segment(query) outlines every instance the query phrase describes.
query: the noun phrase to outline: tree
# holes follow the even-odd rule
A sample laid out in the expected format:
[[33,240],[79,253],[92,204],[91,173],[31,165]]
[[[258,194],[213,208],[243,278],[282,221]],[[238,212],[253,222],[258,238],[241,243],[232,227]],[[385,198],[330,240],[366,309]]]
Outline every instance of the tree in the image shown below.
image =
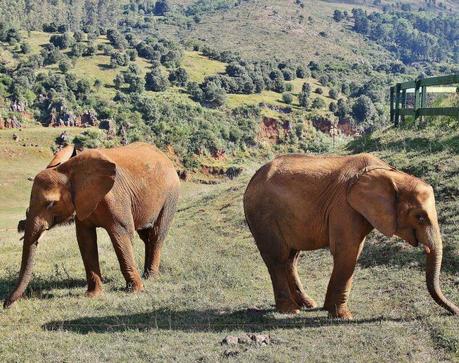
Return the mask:
[[334,112],[332,113],[336,113],[338,109],[338,106],[336,102],[331,102],[329,105],[329,111]]
[[308,109],[310,105],[309,98],[309,93],[303,91],[298,95],[298,99],[299,105],[303,107],[304,109]]
[[333,18],[336,22],[339,22],[344,19],[344,15],[343,15],[342,11],[341,11],[337,9],[334,11]]
[[311,107],[315,109],[320,109],[325,108],[326,105],[324,100],[320,98],[315,98],[312,103]]
[[352,107],[352,113],[357,123],[362,123],[371,119],[376,115],[376,109],[372,100],[368,96],[362,95],[355,101]]
[[205,82],[202,88],[204,95],[204,100],[205,104],[211,107],[219,107],[225,104],[226,98],[226,92],[217,82],[213,81],[208,81],[210,82]]
[[292,94],[288,92],[284,92],[282,95],[282,99],[284,103],[289,104],[291,104],[293,102],[293,98]]
[[343,98],[340,98],[337,103],[337,106],[338,108],[336,113],[340,120],[341,120],[345,119],[348,115],[350,111],[349,107],[346,102]]
[[317,87],[315,91],[315,93],[319,94],[320,95],[324,94],[323,93],[323,89],[319,87]]
[[305,66],[301,65],[299,66],[298,66],[296,70],[296,74],[297,78],[306,78],[310,76],[310,74],[309,70],[307,70]]
[[94,87],[95,87],[97,91],[101,89],[100,88],[102,87],[102,81],[100,79],[96,79],[94,83]]
[[341,92],[345,95],[349,96],[351,92],[351,90],[349,84],[345,83],[343,83],[341,87]]
[[181,87],[186,86],[186,84],[188,80],[188,75],[185,69],[181,67],[178,68],[170,72],[169,77],[168,77],[170,82],[175,85]]
[[124,76],[122,73],[118,73],[115,77],[113,83],[114,81],[114,85],[117,90],[121,89],[122,85],[125,83]]
[[296,72],[295,72],[289,68],[284,68],[282,71],[283,76],[284,80],[289,81],[293,80],[296,76]]
[[321,77],[320,75],[319,81],[322,86],[327,86],[329,82],[329,77],[326,75],[322,75]]
[[311,91],[311,85],[308,83],[303,83],[302,88],[302,92],[306,94],[309,98]]
[[152,71],[146,74],[145,79],[145,83],[147,90],[150,90],[156,92],[161,92],[166,90],[169,85],[168,79],[164,76],[161,73],[158,69],[153,69]]
[[202,90],[197,82],[189,82],[187,85],[187,91],[190,95],[193,100],[197,102],[203,102],[204,98],[204,94]]
[[330,99],[331,98],[336,100],[338,97],[338,93],[335,89],[330,89],[329,92]]
[[80,42],[83,41],[84,33],[80,31],[75,31],[73,35],[74,38],[76,42]]
[[279,79],[275,79],[272,86],[272,90],[278,93],[282,93],[285,91],[286,87],[285,83],[283,80]]
[[74,42],[74,40],[72,36],[68,33],[64,33],[63,35],[52,35],[50,38],[50,43],[52,44],[60,49],[65,49],[71,46]]
[[21,44],[21,52],[24,54],[29,54],[31,51],[31,47],[28,43],[24,42],[22,43]]
[[64,74],[65,74],[69,71],[71,67],[71,63],[70,62],[68,59],[62,59],[59,63],[59,65],[58,66],[60,71]]
[[77,58],[82,56],[86,48],[86,46],[84,43],[80,42],[73,44],[71,51],[71,56]]
[[170,10],[170,6],[168,1],[166,0],[158,0],[155,4],[154,10],[154,14],[157,16],[165,16],[167,12],[171,11]]

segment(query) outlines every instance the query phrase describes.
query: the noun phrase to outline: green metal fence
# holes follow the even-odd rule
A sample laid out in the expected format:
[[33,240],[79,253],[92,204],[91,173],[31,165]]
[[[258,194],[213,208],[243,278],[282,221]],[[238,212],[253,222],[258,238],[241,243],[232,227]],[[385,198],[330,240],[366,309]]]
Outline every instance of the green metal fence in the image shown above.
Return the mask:
[[[432,92],[437,93],[451,93],[458,92],[459,86],[459,74],[427,78],[421,80],[399,83],[390,88],[390,120],[397,126],[402,119],[406,116],[412,116],[416,119],[422,116],[453,116],[459,118],[459,107],[427,107],[427,94]],[[407,107],[407,94],[414,93],[414,101],[412,107]],[[440,86],[454,86],[455,85],[458,87],[437,87]],[[432,89],[433,86],[437,89]]]

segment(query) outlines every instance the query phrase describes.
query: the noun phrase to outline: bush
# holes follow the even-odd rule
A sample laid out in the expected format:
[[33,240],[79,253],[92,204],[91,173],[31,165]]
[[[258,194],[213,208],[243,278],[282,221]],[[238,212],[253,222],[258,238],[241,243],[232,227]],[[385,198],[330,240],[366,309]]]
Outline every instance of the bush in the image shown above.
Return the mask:
[[308,109],[310,105],[309,98],[309,94],[303,91],[299,94],[298,99],[299,105],[305,109]]
[[163,75],[162,75],[160,71],[156,69],[153,69],[152,71],[146,74],[145,78],[145,82],[147,90],[150,90],[156,92],[160,92],[164,91],[168,88],[169,84],[169,82],[167,78]]
[[301,65],[299,67],[298,65],[296,72],[296,76],[299,78],[308,78],[310,75],[309,69],[308,71],[305,66]]
[[329,111],[333,112],[331,113],[336,113],[338,109],[337,103],[335,102],[331,102],[329,105]]
[[284,92],[282,95],[282,99],[284,103],[289,104],[291,104],[293,102],[293,98],[292,94],[288,92]]
[[372,101],[368,96],[362,95],[355,101],[352,107],[352,112],[353,116],[358,123],[362,123],[371,119],[376,115],[376,109]]
[[275,79],[272,86],[272,90],[278,93],[281,93],[285,92],[286,89],[286,85],[284,81],[280,79]]
[[329,77],[326,75],[322,75],[321,77],[320,75],[319,81],[322,86],[327,86],[329,82]]
[[315,93],[321,95],[323,94],[323,89],[319,87],[317,89],[316,87]]
[[31,51],[31,47],[28,43],[24,42],[22,43],[21,44],[21,52],[24,54],[29,54]]
[[326,104],[324,100],[320,98],[315,98],[312,103],[311,107],[314,109],[320,109],[325,108]]
[[59,65],[58,66],[60,71],[65,74],[70,70],[72,65],[70,61],[67,59],[62,59],[59,63]]
[[168,78],[171,83],[177,86],[181,87],[186,86],[188,79],[188,75],[185,69],[181,67],[171,71]]
[[330,99],[331,98],[336,100],[338,97],[338,93],[335,89],[330,89],[329,92]]

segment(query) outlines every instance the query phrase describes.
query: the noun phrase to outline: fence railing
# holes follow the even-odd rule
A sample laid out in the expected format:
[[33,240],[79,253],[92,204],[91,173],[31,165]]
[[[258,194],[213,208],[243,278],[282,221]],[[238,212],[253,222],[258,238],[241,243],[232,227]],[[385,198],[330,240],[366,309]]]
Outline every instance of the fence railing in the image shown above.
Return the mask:
[[[400,83],[390,88],[390,120],[397,126],[402,119],[403,121],[405,116],[412,116],[416,119],[422,116],[451,116],[459,118],[459,107],[427,107],[427,93],[456,93],[459,89],[459,73],[453,75],[434,77]],[[414,99],[412,107],[407,107],[407,94],[414,93]],[[440,86],[450,86],[457,85],[457,87],[437,87]]]

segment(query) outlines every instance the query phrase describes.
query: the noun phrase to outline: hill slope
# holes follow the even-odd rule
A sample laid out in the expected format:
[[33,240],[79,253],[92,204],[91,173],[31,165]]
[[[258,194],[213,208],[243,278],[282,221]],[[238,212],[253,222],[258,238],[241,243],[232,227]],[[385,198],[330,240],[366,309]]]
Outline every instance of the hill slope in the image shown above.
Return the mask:
[[[273,312],[273,298],[268,274],[245,224],[242,209],[242,192],[259,163],[248,165],[243,177],[216,185],[184,184],[178,212],[165,245],[160,279],[146,282],[146,293],[131,296],[121,290],[124,284],[113,249],[105,232],[98,232],[102,272],[105,277],[105,295],[94,300],[84,298],[84,272],[74,235],[73,225],[50,231],[40,244],[33,279],[25,300],[0,314],[0,354],[4,360],[77,360],[100,361],[147,360],[216,361],[232,360],[341,361],[453,361],[459,359],[459,336],[456,321],[433,303],[425,288],[423,252],[395,239],[388,240],[378,233],[372,233],[361,256],[350,303],[356,319],[352,322],[329,321],[323,311],[305,311],[294,317],[284,317]],[[386,130],[349,145],[348,152],[371,151],[403,170],[424,178],[435,187],[445,245],[442,285],[445,293],[452,301],[459,302],[458,278],[459,262],[459,221],[458,217],[459,134],[456,130]],[[31,183],[25,180],[45,165],[50,156],[48,149],[56,130],[35,130],[22,136],[27,142],[40,147],[26,147],[10,142],[11,131],[2,131],[0,142],[9,157],[1,161],[1,169],[15,172],[0,174],[0,184],[5,191],[0,204],[0,296],[4,297],[13,286],[19,268],[21,245],[15,230],[15,221],[23,216]],[[300,275],[312,297],[322,304],[331,268],[331,258],[327,250],[304,253],[299,264]],[[240,335],[247,332],[270,334],[273,343],[263,347],[252,345],[221,346],[220,342],[227,335]],[[138,266],[143,262],[143,243],[136,236],[134,244]]]

